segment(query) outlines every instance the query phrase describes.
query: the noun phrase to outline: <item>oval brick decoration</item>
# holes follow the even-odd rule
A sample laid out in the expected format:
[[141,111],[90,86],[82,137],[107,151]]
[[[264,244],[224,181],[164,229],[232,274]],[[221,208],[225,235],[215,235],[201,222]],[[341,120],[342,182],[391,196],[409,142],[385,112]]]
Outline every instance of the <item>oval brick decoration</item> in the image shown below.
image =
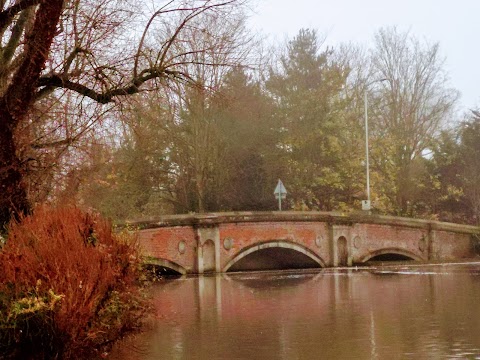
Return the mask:
[[423,237],[419,240],[418,249],[422,252],[424,252],[426,248],[426,241],[425,237]]
[[317,247],[321,248],[322,246],[323,241],[323,237],[320,235],[318,235],[315,240],[315,243]]
[[223,242],[224,247],[226,250],[230,250],[233,246],[233,239],[231,238],[225,238]]
[[178,250],[180,254],[184,254],[186,250],[186,245],[185,240],[184,242],[183,240],[178,243]]
[[353,244],[354,242],[354,247],[357,249],[359,249],[361,245],[361,238],[358,236],[357,235],[354,239]]

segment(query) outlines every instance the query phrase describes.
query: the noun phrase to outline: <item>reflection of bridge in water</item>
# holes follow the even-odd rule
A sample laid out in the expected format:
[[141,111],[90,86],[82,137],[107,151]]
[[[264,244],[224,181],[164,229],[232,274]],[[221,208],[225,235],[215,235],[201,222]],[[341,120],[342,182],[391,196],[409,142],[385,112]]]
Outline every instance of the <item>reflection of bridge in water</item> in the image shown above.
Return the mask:
[[140,244],[148,261],[152,264],[171,269],[181,274],[257,270],[351,266],[373,260],[448,261],[476,257],[478,227],[414,219],[360,214],[345,215],[336,213],[314,212],[271,212],[251,213],[243,212],[238,213],[224,213],[166,216],[155,221],[138,223]]
[[151,313],[157,319],[151,329],[133,338],[133,343],[121,345],[124,354],[111,355],[111,359],[189,359],[193,353],[196,359],[354,359],[415,358],[476,358],[480,353],[480,321],[474,315],[478,309],[480,263],[463,265],[433,266],[420,264],[379,267],[330,268],[319,270],[217,274],[210,276],[194,276],[160,282],[150,288],[153,306]]

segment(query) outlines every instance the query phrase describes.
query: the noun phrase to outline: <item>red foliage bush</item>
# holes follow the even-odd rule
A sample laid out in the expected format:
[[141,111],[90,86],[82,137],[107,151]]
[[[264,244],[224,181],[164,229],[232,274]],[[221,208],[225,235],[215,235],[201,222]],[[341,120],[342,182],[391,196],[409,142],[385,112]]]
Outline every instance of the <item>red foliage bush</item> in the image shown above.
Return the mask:
[[[113,234],[111,224],[97,215],[85,212],[75,207],[51,208],[39,206],[32,215],[10,225],[6,244],[0,253],[0,293],[4,299],[3,310],[8,311],[5,299],[12,301],[32,296],[36,299],[52,293],[62,297],[45,318],[54,333],[49,345],[57,338],[64,348],[41,351],[61,353],[63,357],[68,357],[81,349],[90,348],[112,340],[128,327],[134,326],[138,318],[136,312],[142,308],[136,281],[138,266],[137,247],[131,236]],[[17,330],[14,341],[21,344],[23,335],[25,341],[36,342],[35,338],[27,339],[29,335]],[[21,322],[14,326],[21,329]]]

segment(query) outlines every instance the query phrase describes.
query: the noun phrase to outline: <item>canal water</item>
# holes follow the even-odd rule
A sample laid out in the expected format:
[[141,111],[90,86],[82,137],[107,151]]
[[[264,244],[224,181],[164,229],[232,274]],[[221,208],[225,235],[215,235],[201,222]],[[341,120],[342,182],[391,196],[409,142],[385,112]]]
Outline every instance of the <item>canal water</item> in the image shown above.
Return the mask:
[[111,359],[336,359],[480,359],[480,263],[463,264],[374,266],[358,268],[246,273],[184,278],[157,283],[152,290],[154,303],[154,321],[148,330],[124,341],[109,354]]

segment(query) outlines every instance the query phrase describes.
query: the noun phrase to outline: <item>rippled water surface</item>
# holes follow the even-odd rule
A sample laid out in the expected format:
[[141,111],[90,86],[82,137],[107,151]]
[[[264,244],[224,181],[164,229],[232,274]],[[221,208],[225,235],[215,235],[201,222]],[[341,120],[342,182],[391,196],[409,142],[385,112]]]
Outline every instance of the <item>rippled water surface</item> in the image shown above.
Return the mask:
[[153,328],[123,342],[110,354],[112,359],[452,359],[480,359],[480,263],[465,264],[378,267],[341,269],[327,269],[316,271],[250,273],[184,278],[156,284],[153,289],[155,308],[155,320]]

